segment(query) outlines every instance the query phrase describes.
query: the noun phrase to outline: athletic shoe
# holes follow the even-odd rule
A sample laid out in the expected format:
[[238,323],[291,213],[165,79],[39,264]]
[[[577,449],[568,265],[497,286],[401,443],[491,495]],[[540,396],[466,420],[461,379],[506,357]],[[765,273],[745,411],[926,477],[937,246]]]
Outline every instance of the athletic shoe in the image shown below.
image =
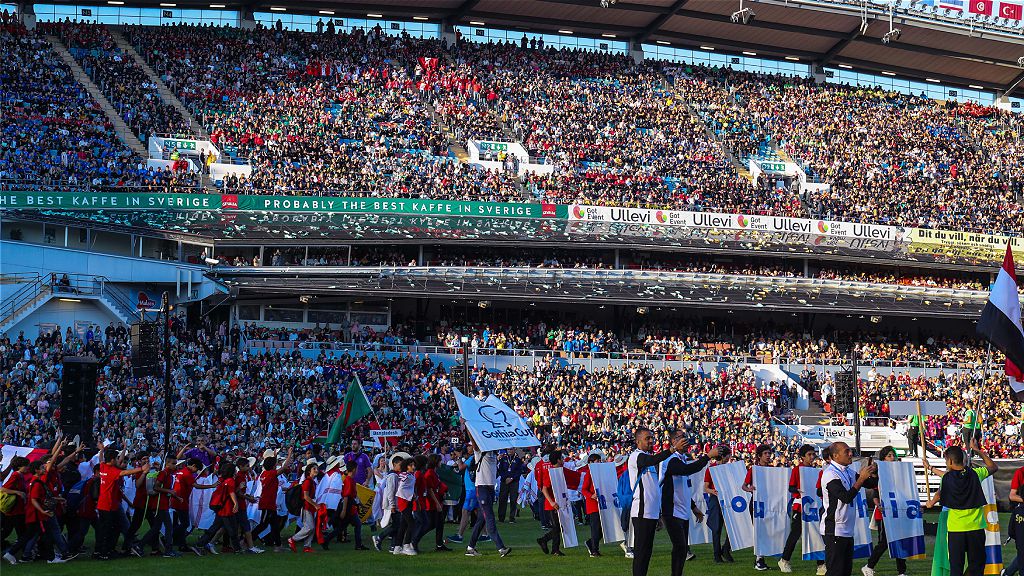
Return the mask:
[[188,549],[194,553],[196,555],[201,557],[203,554],[201,550],[198,547],[194,546],[188,546]]
[[765,571],[770,570],[763,558],[758,558],[755,563],[755,569],[759,571]]
[[408,556],[415,556],[419,554],[411,544],[406,544],[402,550],[402,554]]
[[782,573],[792,573],[792,568],[790,562],[784,559],[779,559],[778,564],[779,568]]
[[297,548],[296,544],[292,538],[289,538],[287,542],[291,552],[296,552]]
[[174,550],[167,550],[162,556],[165,558],[176,558],[181,556],[182,555],[178,552]]
[[619,543],[619,547],[624,551],[622,552],[626,552],[628,551],[626,543],[623,541]]
[[471,547],[467,547],[465,554],[467,556],[472,557],[476,557],[481,555],[475,548]]
[[261,554],[265,552],[265,550],[256,546],[253,546],[253,547],[249,549],[249,551],[255,554]]
[[510,524],[516,524],[516,520],[514,518],[510,518],[508,522]]
[[499,550],[499,553],[501,557],[505,557],[509,555],[512,551],[512,549],[511,548],[506,546],[506,547]]
[[688,551],[686,559],[688,561],[693,561],[696,559],[696,555],[691,551]]
[[453,549],[446,546],[447,545],[441,544],[443,545],[436,546],[435,549],[436,552],[448,552],[453,551]]
[[597,558],[598,556],[599,555],[592,551],[589,552],[589,557],[592,558]]
[[394,555],[402,555],[402,546],[395,546],[391,548],[390,552]]
[[303,553],[314,553],[314,549],[311,547],[307,546],[303,548]]
[[17,559],[11,554],[9,553],[4,553],[3,555],[3,559],[12,565],[17,565],[18,563]]
[[625,558],[629,559],[633,559],[634,557],[634,553],[631,551],[633,550],[627,550],[625,553]]
[[552,551],[551,555],[554,556],[562,556],[562,557],[566,556],[565,553],[560,550],[554,550],[556,551]]
[[212,543],[208,543],[205,548],[212,555],[218,555],[220,554]]
[[380,536],[376,535],[376,534],[372,536],[372,543],[375,550],[379,552],[382,549],[381,544],[382,541],[380,537]]
[[142,548],[138,546],[132,546],[130,549],[130,554],[135,556],[141,558],[144,556]]
[[47,561],[48,564],[61,564],[67,562],[67,560],[57,555],[52,559]]
[[735,561],[731,554],[731,552],[724,552],[723,554],[723,558],[725,562],[730,563],[734,563]]
[[866,576],[875,576],[875,570],[869,566],[866,565],[861,568],[862,575]]
[[449,540],[450,540],[457,543],[462,543],[464,539],[463,540],[463,536],[456,534],[454,535],[449,536]]
[[486,542],[491,541],[491,538],[488,534],[484,534],[480,536],[478,541],[481,542]]
[[816,571],[816,576],[826,576],[827,572],[827,568],[825,564],[821,564],[817,566]]
[[545,555],[550,554],[550,550],[548,546],[547,541],[542,538],[538,538],[536,541]]

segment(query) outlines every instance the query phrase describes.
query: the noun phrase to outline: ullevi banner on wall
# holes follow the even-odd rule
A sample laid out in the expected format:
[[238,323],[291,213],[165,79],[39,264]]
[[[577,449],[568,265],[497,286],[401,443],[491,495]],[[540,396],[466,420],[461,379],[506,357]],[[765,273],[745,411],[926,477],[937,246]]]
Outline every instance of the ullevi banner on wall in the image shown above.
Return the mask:
[[568,217],[570,221],[614,222],[683,227],[716,230],[743,230],[811,234],[822,236],[869,239],[879,241],[907,240],[909,236],[909,230],[901,227],[775,216],[682,211],[583,205],[569,206]]

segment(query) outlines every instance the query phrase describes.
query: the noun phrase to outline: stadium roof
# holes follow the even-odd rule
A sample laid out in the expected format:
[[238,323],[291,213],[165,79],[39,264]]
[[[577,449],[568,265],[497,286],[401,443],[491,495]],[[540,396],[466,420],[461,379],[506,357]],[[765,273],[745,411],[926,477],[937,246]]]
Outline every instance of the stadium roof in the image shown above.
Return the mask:
[[[898,38],[886,45],[881,38],[890,30],[888,7],[869,3],[867,10],[850,0],[746,0],[744,6],[757,12],[749,24],[733,23],[730,17],[740,7],[740,0],[612,0],[609,8],[601,8],[601,0],[280,0],[249,0],[238,2],[226,1],[226,8],[257,11],[284,10],[290,13],[332,14],[336,17],[365,17],[372,15],[395,19],[429,18],[463,26],[484,23],[487,27],[550,33],[566,30],[578,35],[613,37],[621,41],[664,43],[682,47],[710,46],[721,51],[756,53],[758,57],[797,58],[803,62],[834,66],[842,63],[864,71],[893,73],[903,76],[1024,95],[1024,71],[1017,61],[1024,56],[1024,29],[1007,25],[1014,21],[985,18],[941,17],[907,5],[907,0],[898,0],[892,25],[902,31]],[[178,0],[177,7],[209,7],[209,1]],[[134,0],[127,4],[156,7],[160,0]],[[866,34],[861,34],[862,16],[870,22]]]

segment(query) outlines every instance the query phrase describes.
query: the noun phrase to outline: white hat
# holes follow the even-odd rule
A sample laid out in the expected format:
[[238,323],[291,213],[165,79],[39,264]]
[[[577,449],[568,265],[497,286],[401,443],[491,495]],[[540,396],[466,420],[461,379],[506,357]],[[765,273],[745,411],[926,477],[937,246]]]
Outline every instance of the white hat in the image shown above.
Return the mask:
[[600,461],[603,462],[608,458],[605,452],[599,449],[595,449],[590,451],[587,457],[587,461],[592,456],[596,455],[599,456]]
[[620,466],[628,461],[628,456],[624,454],[619,454],[614,457],[613,461],[616,467]]
[[257,461],[258,460],[254,457],[248,457],[247,460],[250,469],[252,469],[255,465]]
[[342,457],[335,455],[336,456],[331,456],[327,459],[324,468],[326,472],[338,466],[342,460]]
[[535,468],[537,464],[542,460],[539,456],[534,456],[530,461],[527,467],[532,472]]
[[400,451],[395,453],[390,457],[389,462],[393,463],[395,459],[405,460],[413,457],[410,454],[404,451]]
[[322,463],[318,461],[315,457],[312,457],[306,460],[305,466],[314,465],[321,466]]
[[269,448],[265,450],[264,451],[262,455],[262,459],[265,460],[268,458],[272,458],[277,456],[277,451]]

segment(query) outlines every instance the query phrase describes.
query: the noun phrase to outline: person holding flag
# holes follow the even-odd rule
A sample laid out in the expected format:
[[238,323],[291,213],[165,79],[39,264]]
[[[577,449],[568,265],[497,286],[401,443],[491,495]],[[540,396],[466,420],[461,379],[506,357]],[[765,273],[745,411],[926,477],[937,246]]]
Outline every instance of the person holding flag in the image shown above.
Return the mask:
[[[771,460],[775,450],[769,445],[763,444],[756,447],[754,466],[760,466],[764,467],[771,466]],[[747,469],[746,477],[742,486],[742,490],[752,494],[756,489],[753,482],[753,465]],[[754,568],[758,571],[766,571],[769,569],[763,556],[757,556],[755,559]],[[750,507],[751,515],[753,518],[753,507]]]
[[[783,553],[778,563],[781,573],[792,573],[791,559],[797,544],[801,540],[802,528],[802,513],[800,477],[800,469],[803,467],[812,468],[818,455],[815,447],[809,444],[804,444],[798,450],[798,463],[792,470],[789,483],[789,488],[792,504],[790,508],[790,532],[784,547]],[[824,561],[818,561],[820,566]]]
[[688,476],[698,473],[708,465],[710,459],[718,455],[718,447],[712,447],[707,454],[693,461],[689,460],[686,450],[689,446],[684,430],[677,430],[672,435],[670,440],[674,445],[681,440],[683,445],[676,449],[665,463],[662,481],[661,513],[663,523],[672,543],[670,576],[682,576],[689,550],[689,529],[691,516],[696,515],[698,522],[703,519],[700,512],[694,504]]
[[[373,421],[370,425],[371,430],[380,428],[366,394],[357,375],[353,374],[353,378],[349,383],[346,393],[335,420],[330,429],[326,441],[327,445],[336,445],[341,443],[342,436],[346,430],[366,417],[372,417]],[[368,457],[362,472],[362,479],[364,482],[370,464]],[[361,446],[357,444],[353,446],[353,451],[361,451]],[[358,482],[359,476],[356,476]],[[358,442],[357,438],[354,442]]]
[[853,459],[853,450],[844,442],[837,442],[830,445],[831,461],[823,471],[821,479],[823,512],[820,522],[820,529],[825,545],[827,576],[851,576],[854,550],[854,525],[856,521],[856,511],[853,503],[861,489],[877,471],[877,465],[873,463],[862,467],[859,474],[855,474],[851,466]]

